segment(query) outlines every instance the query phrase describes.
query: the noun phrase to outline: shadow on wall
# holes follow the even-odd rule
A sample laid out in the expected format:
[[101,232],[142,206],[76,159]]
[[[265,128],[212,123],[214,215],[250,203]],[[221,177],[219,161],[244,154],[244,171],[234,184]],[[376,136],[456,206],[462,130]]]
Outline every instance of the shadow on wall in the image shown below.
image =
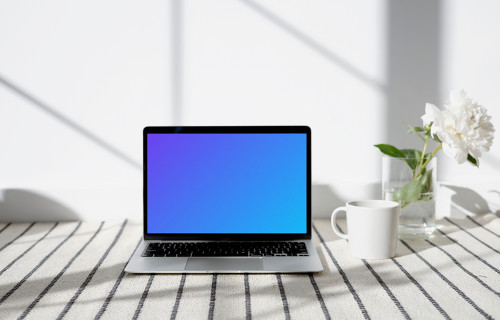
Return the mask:
[[450,216],[454,217],[473,216],[484,214],[492,212],[487,202],[480,194],[473,190],[468,188],[456,186],[446,185],[441,185],[455,192],[451,197],[450,208]]
[[60,203],[43,195],[31,191],[19,189],[7,189],[3,190],[0,190],[0,221],[9,222],[29,222],[34,221],[38,222],[59,221],[71,221],[80,220],[80,218],[74,211]]
[[441,0],[408,1],[388,0],[388,16],[387,33],[388,37],[387,68],[387,111],[386,142],[397,146],[414,147],[419,141],[412,136],[405,134],[407,128],[403,121],[416,125],[422,124],[420,118],[424,113],[424,107],[426,102],[437,104],[441,103],[440,95],[441,69],[441,51],[442,25],[441,16],[443,4]]
[[12,91],[32,104],[32,106],[36,107],[60,122],[70,129],[84,137],[95,144],[99,146],[119,159],[125,162],[139,170],[142,170],[142,165],[138,162],[128,156],[110,143],[105,141],[99,136],[95,134],[76,122],[67,117],[55,108],[50,106],[22,88],[0,75],[0,85]]

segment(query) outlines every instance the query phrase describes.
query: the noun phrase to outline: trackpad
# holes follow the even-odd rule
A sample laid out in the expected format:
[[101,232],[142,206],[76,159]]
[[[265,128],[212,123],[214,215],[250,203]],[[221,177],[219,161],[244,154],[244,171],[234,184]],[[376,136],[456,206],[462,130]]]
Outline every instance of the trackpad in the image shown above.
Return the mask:
[[228,258],[224,257],[218,258],[200,257],[202,258],[189,258],[185,268],[185,270],[196,271],[244,271],[263,270],[263,258]]

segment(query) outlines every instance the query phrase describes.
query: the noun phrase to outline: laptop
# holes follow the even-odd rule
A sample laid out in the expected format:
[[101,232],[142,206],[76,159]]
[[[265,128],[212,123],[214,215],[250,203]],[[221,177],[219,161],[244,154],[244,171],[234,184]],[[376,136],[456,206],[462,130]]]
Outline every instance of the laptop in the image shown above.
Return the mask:
[[306,126],[266,126],[208,127],[146,127],[143,132],[144,159],[144,216],[143,239],[126,266],[125,271],[131,273],[298,273],[323,271],[323,267],[311,239],[311,129]]

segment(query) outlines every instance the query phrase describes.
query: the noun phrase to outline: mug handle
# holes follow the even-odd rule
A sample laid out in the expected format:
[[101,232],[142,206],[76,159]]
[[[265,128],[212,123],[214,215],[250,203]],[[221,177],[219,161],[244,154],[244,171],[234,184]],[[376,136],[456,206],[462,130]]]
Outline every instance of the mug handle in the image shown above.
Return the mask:
[[343,211],[343,212],[347,212],[346,207],[340,207],[336,209],[335,209],[332,214],[331,217],[331,225],[334,232],[340,237],[344,239],[348,239],[348,235],[347,234],[342,232],[338,227],[336,223],[337,214]]

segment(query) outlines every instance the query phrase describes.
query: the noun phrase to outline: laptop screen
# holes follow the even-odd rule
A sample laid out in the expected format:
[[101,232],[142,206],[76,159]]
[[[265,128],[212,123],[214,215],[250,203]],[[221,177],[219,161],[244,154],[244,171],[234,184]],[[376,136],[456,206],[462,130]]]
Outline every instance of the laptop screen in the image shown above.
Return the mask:
[[264,127],[223,127],[219,133],[212,127],[186,127],[163,131],[158,129],[145,130],[145,158],[146,168],[145,184],[146,234],[308,234],[308,160],[308,148],[309,138],[307,132],[278,132],[281,130],[263,130]]

